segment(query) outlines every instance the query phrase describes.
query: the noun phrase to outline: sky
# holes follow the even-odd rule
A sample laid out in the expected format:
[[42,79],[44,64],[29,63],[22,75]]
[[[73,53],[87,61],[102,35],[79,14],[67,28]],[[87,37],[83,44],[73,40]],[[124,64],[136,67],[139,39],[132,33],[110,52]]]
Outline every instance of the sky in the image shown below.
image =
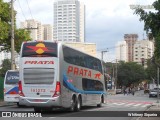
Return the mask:
[[[105,61],[110,61],[114,59],[115,59],[115,46],[118,41],[123,41],[124,34],[138,34],[139,38],[139,40],[145,39],[146,37],[145,32],[143,29],[144,24],[143,21],[139,22],[139,16],[135,14],[134,15],[134,10],[130,8],[130,5],[152,5],[152,3],[156,0],[78,0],[84,3],[86,8],[86,24],[85,28],[86,32],[85,34],[86,36],[85,41],[88,42],[92,43],[96,43],[98,52],[102,50],[108,50],[108,52],[104,55]],[[14,7],[17,12],[17,24],[28,19],[35,19],[43,24],[52,24],[53,26],[53,6],[54,0],[15,0],[14,5]],[[3,0],[7,2],[11,0]]]

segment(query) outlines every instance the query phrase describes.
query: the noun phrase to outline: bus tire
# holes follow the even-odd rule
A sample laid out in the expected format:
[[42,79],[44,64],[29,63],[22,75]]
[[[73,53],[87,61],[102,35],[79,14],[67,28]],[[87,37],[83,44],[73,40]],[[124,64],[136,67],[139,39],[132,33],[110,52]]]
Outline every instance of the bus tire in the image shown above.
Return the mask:
[[69,109],[70,112],[75,112],[76,110],[76,105],[77,107],[76,102],[76,96],[73,96],[72,99],[71,103],[71,107]]
[[18,101],[17,103],[17,107],[21,107]]
[[96,107],[102,107],[102,103],[104,103],[104,98],[102,94],[100,101],[100,103],[96,105],[98,106]]
[[76,112],[80,111],[82,103],[81,97],[79,96],[76,101],[76,111],[75,109]]
[[17,107],[23,107],[23,105],[20,105],[18,101],[17,103]]
[[97,107],[102,107],[102,103],[101,101],[98,105],[97,103]]

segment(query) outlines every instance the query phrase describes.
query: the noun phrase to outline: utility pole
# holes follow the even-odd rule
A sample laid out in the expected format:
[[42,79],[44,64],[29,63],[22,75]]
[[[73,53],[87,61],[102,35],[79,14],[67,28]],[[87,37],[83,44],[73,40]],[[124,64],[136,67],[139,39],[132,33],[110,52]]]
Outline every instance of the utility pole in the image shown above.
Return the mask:
[[116,68],[115,75],[116,73],[115,78],[115,89],[116,91],[117,83],[117,58],[116,61]]
[[159,91],[160,93],[159,86],[159,67],[157,67],[157,89],[158,87],[157,92],[157,103],[159,103]]
[[14,13],[13,0],[11,0],[11,70],[15,70],[15,58],[14,53],[15,55],[14,41]]
[[101,51],[101,58],[103,62],[103,55],[105,52],[109,52],[107,50],[105,51]]

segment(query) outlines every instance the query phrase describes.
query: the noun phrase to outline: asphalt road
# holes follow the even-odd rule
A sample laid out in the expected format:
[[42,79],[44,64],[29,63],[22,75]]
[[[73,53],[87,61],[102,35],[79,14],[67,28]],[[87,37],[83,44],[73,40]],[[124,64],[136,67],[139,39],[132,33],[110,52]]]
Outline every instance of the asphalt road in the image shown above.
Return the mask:
[[[126,116],[130,113],[134,113],[140,111],[144,111],[154,102],[156,102],[156,98],[149,98],[147,94],[143,94],[143,91],[140,91],[136,93],[135,96],[129,95],[117,94],[119,95],[108,95],[108,97],[106,103],[100,108],[95,107],[97,106],[89,106],[83,107],[81,111],[79,112],[73,112],[73,113],[65,111],[66,110],[53,110],[52,112],[48,113],[37,114],[39,115],[37,116],[43,116],[42,118],[38,117],[39,118],[28,117],[30,118],[24,118],[16,117],[16,115],[12,116],[13,117],[9,119],[16,120],[33,120],[31,119],[38,120],[51,120],[49,119],[56,120],[80,120],[104,120],[135,120],[138,118],[136,117],[128,117]],[[18,111],[21,113],[29,112],[29,114],[30,114],[34,113],[32,108],[27,107],[19,108],[15,105],[13,106],[6,106],[0,107],[0,111]],[[0,120],[7,120],[10,118],[3,118],[1,116]]]

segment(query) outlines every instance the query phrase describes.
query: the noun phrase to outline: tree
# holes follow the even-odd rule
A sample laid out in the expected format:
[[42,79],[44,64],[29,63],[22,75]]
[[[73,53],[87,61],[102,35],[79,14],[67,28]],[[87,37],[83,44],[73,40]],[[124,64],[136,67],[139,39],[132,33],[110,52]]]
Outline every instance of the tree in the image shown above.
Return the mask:
[[1,67],[3,68],[0,70],[0,76],[3,77],[4,77],[7,70],[10,70],[11,66],[11,61],[9,59],[5,59],[5,61],[4,59]]
[[152,5],[154,6],[155,10],[154,12],[150,12],[152,11],[148,12],[144,11],[142,8],[138,8],[135,10],[135,14],[139,15],[140,17],[140,21],[144,21],[144,31],[145,29],[148,35],[149,32],[151,37],[152,36],[154,38],[155,42],[155,50],[154,54],[156,55],[154,55],[157,62],[160,63],[159,58],[160,60],[160,26],[159,28],[160,24],[160,0],[155,1]]
[[134,62],[125,62],[127,63],[123,62],[120,62],[118,66],[117,79],[118,77],[117,84],[120,86],[131,86],[129,85],[135,84],[146,78],[146,73],[143,67],[141,66],[143,65],[140,65]]
[[6,40],[8,38],[10,30],[10,22],[11,18],[10,15],[11,17],[10,12],[10,7],[8,3],[4,3],[3,0],[0,0],[0,29],[1,27],[0,32],[0,44],[3,44],[4,40]]
[[157,79],[157,68],[155,64],[153,63],[152,62],[150,58],[147,62],[147,67],[145,71],[146,71],[147,75],[147,78],[151,83],[152,81]]
[[[0,0],[0,45],[2,45],[5,47],[1,50],[10,51],[11,49],[11,31],[10,33],[11,29],[11,7],[9,3],[6,3],[2,1],[4,0]],[[17,29],[15,25],[15,50],[16,50],[18,54],[20,49],[21,44],[23,41],[27,41],[31,40],[30,36],[30,32],[24,29]],[[16,15],[16,11],[14,11],[15,16]],[[15,19],[15,24],[16,22],[16,17]]]

